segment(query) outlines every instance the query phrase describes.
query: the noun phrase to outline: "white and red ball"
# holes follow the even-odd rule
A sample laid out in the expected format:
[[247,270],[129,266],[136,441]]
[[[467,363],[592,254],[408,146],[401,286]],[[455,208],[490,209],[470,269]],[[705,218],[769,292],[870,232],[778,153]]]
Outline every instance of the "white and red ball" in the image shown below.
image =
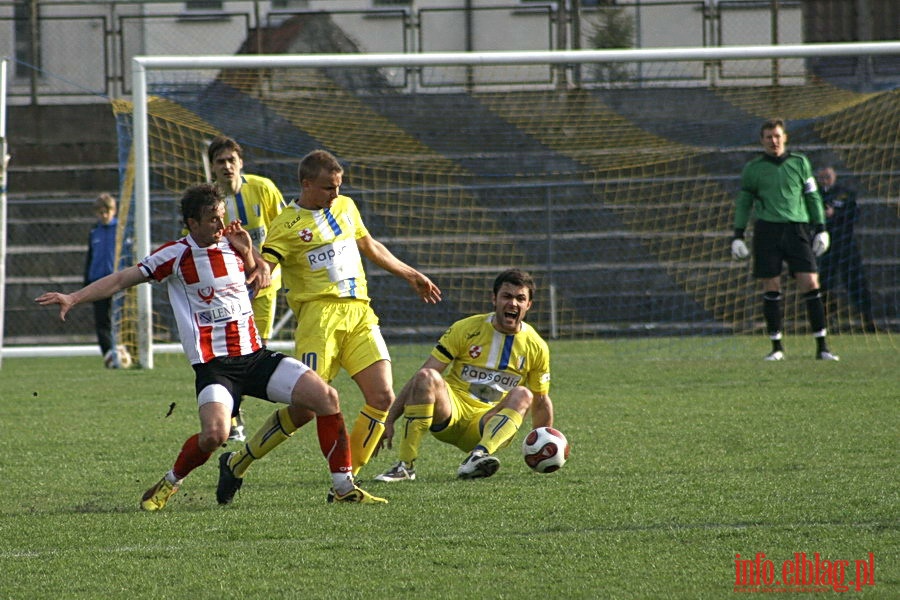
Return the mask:
[[132,357],[127,349],[124,345],[119,345],[114,349],[109,350],[103,357],[104,366],[110,369],[114,369],[118,368],[123,369],[127,369],[131,367],[133,363]]
[[539,427],[529,432],[524,439],[522,449],[525,462],[532,470],[542,473],[549,473],[560,469],[568,460],[570,452],[570,446],[564,434],[557,429],[550,427]]

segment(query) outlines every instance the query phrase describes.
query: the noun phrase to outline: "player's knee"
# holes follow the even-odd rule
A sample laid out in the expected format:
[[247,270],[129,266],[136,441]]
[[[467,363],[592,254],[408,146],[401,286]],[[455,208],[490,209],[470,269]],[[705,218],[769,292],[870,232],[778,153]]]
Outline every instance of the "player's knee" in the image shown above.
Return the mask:
[[198,445],[201,450],[211,453],[226,443],[230,433],[230,423],[217,424],[201,432],[198,437]]
[[226,442],[230,433],[230,417],[234,404],[234,400],[229,391],[220,384],[212,384],[204,387],[198,394],[197,398],[201,421],[201,431],[198,437],[198,445],[204,452],[212,452]]
[[364,394],[364,400],[367,405],[375,409],[382,411],[388,411],[390,408],[395,398],[393,390],[389,385],[384,386],[380,386],[374,389],[370,386],[363,390]]
[[418,389],[422,389],[435,390],[444,385],[444,381],[440,372],[434,369],[428,368],[422,368],[415,373],[414,377],[415,381],[414,382]]
[[340,404],[338,391],[330,385],[326,384],[322,402],[329,412],[323,413],[321,414],[333,414],[340,411]]
[[[299,381],[292,394],[291,405],[297,408],[294,412],[299,416],[304,409],[311,411],[317,415],[325,415],[334,414],[340,411],[340,407],[339,394],[335,388],[323,381],[319,381],[320,385],[312,387],[301,387]],[[314,374],[311,370],[308,374]],[[292,419],[294,419],[294,414],[292,414]]]
[[412,389],[405,403],[418,405],[431,404],[436,405],[440,404],[441,398],[446,399],[446,385],[439,371],[429,368],[423,368],[415,372],[407,385]]
[[307,408],[301,407],[295,404],[290,404],[288,407],[288,413],[293,425],[298,429],[313,420],[316,416],[314,412]]
[[508,393],[503,403],[505,406],[523,414],[529,409],[533,401],[534,397],[533,393],[528,389],[522,386],[517,386]]

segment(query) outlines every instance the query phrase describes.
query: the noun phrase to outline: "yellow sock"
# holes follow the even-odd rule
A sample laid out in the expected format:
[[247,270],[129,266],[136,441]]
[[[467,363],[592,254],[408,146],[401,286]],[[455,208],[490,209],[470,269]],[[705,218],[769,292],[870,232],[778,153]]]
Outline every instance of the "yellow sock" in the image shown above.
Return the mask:
[[229,465],[236,477],[241,478],[252,463],[261,458],[284,441],[291,437],[296,430],[288,412],[288,406],[274,411],[246,443],[242,449],[234,454],[229,461]]
[[418,457],[418,450],[422,440],[428,431],[432,424],[434,408],[434,404],[415,404],[405,406],[403,416],[400,423],[402,427],[399,451],[399,459],[409,465]]
[[488,420],[484,427],[482,437],[479,444],[485,448],[489,454],[493,454],[499,449],[509,444],[517,432],[523,421],[523,417],[516,411],[512,409],[504,408]]
[[368,463],[381,438],[388,412],[379,410],[368,405],[364,405],[353,426],[350,436],[350,445],[352,456],[352,465],[354,477],[363,466]]

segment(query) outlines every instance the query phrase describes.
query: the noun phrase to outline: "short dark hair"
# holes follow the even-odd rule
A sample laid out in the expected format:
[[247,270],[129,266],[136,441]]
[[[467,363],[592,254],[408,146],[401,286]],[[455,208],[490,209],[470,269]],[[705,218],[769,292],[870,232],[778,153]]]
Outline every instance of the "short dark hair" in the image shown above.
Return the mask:
[[183,194],[180,200],[180,205],[183,223],[188,226],[187,222],[189,218],[199,221],[204,208],[209,207],[215,208],[216,206],[224,201],[221,191],[213,184],[207,183],[203,183],[188,187]]
[[780,118],[773,118],[767,120],[761,125],[759,133],[761,138],[766,130],[771,130],[780,127],[784,132],[788,132],[784,120]]
[[243,152],[242,148],[238,142],[232,138],[225,136],[216,136],[210,143],[207,150],[208,159],[210,163],[214,162],[216,155],[224,149],[228,149],[234,151],[243,161]]
[[501,272],[495,279],[493,286],[493,292],[495,296],[505,282],[516,286],[525,286],[529,291],[529,300],[533,299],[535,290],[535,285],[533,277],[527,272],[516,268],[512,268]]
[[303,180],[311,180],[317,178],[323,170],[328,173],[343,173],[344,170],[337,158],[329,152],[321,149],[317,149],[310,152],[305,156],[301,160],[298,167],[298,183],[302,184]]

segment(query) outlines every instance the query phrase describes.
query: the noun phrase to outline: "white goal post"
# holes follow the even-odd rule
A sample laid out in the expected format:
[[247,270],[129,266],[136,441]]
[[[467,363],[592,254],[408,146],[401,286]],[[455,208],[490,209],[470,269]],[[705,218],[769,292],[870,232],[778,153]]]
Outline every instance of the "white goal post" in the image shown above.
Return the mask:
[[[135,197],[135,255],[139,258],[150,253],[150,165],[148,131],[148,72],[171,70],[199,70],[271,68],[381,67],[492,66],[543,64],[552,65],[603,63],[690,61],[707,61],[828,57],[847,57],[900,54],[900,42],[873,42],[867,43],[817,44],[773,46],[749,46],[615,50],[581,50],[563,51],[394,54],[247,55],[233,56],[138,56],[132,61],[134,121]],[[137,294],[137,334],[139,363],[146,368],[153,368],[152,304],[150,286],[139,286]]]
[[8,61],[5,57],[0,60],[0,366],[2,366],[5,311],[6,263],[6,254],[7,238],[6,229],[8,220],[7,213],[7,169],[9,158],[7,152],[6,129],[7,101],[7,75]]

